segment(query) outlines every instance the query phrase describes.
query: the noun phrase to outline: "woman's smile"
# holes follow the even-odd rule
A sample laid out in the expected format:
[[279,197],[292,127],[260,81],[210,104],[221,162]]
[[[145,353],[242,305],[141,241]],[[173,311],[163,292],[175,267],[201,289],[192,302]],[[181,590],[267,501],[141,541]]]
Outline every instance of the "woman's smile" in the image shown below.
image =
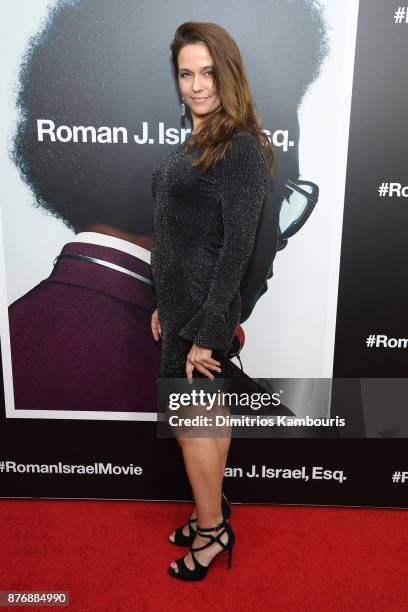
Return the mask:
[[191,98],[194,103],[202,103],[208,100],[212,96],[207,96],[205,97],[193,97]]

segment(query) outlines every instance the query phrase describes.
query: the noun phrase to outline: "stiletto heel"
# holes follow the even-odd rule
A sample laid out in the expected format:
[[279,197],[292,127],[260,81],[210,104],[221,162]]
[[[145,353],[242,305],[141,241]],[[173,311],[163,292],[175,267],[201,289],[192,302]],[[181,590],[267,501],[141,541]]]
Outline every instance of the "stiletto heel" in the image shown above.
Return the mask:
[[[231,569],[232,559],[232,550],[235,540],[235,535],[228,520],[224,518],[221,524],[211,528],[202,528],[197,524],[197,533],[203,537],[210,538],[210,541],[204,545],[199,547],[189,547],[194,565],[194,569],[190,569],[186,564],[183,557],[176,560],[178,569],[177,573],[170,565],[167,570],[171,576],[182,580],[191,581],[196,581],[204,579],[207,575],[208,569],[214,559],[220,554],[228,550],[228,569]],[[195,557],[194,552],[207,548],[213,544],[215,542],[221,545],[222,550],[217,553],[207,566],[202,565]],[[228,540],[226,544],[221,540],[221,536],[226,532],[228,533]],[[216,536],[209,535],[203,532],[214,531],[220,531]]]
[[228,569],[231,569],[232,563],[232,547],[228,549]]
[[[168,536],[168,541],[172,544],[179,546],[190,546],[193,542],[196,534],[196,530],[192,526],[192,524],[197,522],[197,518],[189,518],[187,523],[179,527],[175,531],[175,539],[171,540]],[[231,515],[232,509],[231,505],[224,493],[222,491],[221,504],[222,514],[224,518],[229,519]],[[189,531],[188,535],[185,535],[182,530],[188,524]]]

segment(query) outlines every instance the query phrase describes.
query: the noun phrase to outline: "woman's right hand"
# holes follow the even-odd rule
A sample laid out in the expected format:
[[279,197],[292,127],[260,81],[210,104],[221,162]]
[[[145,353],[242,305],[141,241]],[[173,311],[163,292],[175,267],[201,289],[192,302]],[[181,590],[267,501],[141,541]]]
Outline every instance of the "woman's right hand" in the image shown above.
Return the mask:
[[156,341],[158,341],[161,336],[161,328],[158,313],[158,309],[157,309],[152,313],[151,320],[151,328],[153,336]]

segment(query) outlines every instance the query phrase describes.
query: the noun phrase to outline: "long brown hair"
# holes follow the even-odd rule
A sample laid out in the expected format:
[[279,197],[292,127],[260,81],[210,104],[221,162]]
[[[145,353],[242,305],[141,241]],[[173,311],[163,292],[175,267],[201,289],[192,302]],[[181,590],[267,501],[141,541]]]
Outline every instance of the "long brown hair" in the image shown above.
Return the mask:
[[179,73],[178,62],[178,56],[181,48],[188,44],[206,43],[213,60],[215,85],[222,105],[220,109],[210,114],[203,120],[197,133],[192,135],[186,142],[186,147],[190,150],[196,147],[204,149],[201,156],[193,161],[193,165],[200,165],[206,168],[214,166],[217,162],[223,159],[234,134],[237,129],[243,128],[255,136],[261,146],[269,174],[274,177],[275,171],[275,155],[268,137],[262,129],[260,119],[253,99],[250,92],[239,48],[233,39],[225,29],[219,25],[209,22],[188,21],[178,27],[171,45],[172,60],[177,78]]

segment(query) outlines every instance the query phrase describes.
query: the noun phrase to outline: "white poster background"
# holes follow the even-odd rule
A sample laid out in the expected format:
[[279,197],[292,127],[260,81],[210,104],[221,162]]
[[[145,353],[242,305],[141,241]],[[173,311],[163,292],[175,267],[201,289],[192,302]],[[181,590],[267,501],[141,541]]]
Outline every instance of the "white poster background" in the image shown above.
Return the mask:
[[[358,7],[358,0],[325,0],[320,3],[324,8],[331,50],[321,68],[319,77],[310,87],[299,110],[300,136],[299,148],[300,178],[311,180],[319,185],[320,197],[315,209],[302,230],[289,241],[289,246],[277,253],[274,264],[274,276],[268,283],[269,289],[261,298],[249,320],[243,326],[247,339],[241,357],[245,371],[255,378],[331,378],[332,372],[344,196]],[[21,180],[16,168],[6,154],[17,117],[14,94],[19,66],[29,37],[37,32],[51,2],[44,0],[21,0],[3,6],[0,43],[2,87],[0,94],[1,145],[0,150],[1,183],[0,246],[0,328],[7,418],[51,418],[125,420],[156,420],[155,413],[139,413],[84,411],[14,410],[9,330],[7,309],[9,305],[49,275],[53,259],[74,236],[60,221],[33,207],[33,195]],[[235,36],[228,23],[223,24]]]

